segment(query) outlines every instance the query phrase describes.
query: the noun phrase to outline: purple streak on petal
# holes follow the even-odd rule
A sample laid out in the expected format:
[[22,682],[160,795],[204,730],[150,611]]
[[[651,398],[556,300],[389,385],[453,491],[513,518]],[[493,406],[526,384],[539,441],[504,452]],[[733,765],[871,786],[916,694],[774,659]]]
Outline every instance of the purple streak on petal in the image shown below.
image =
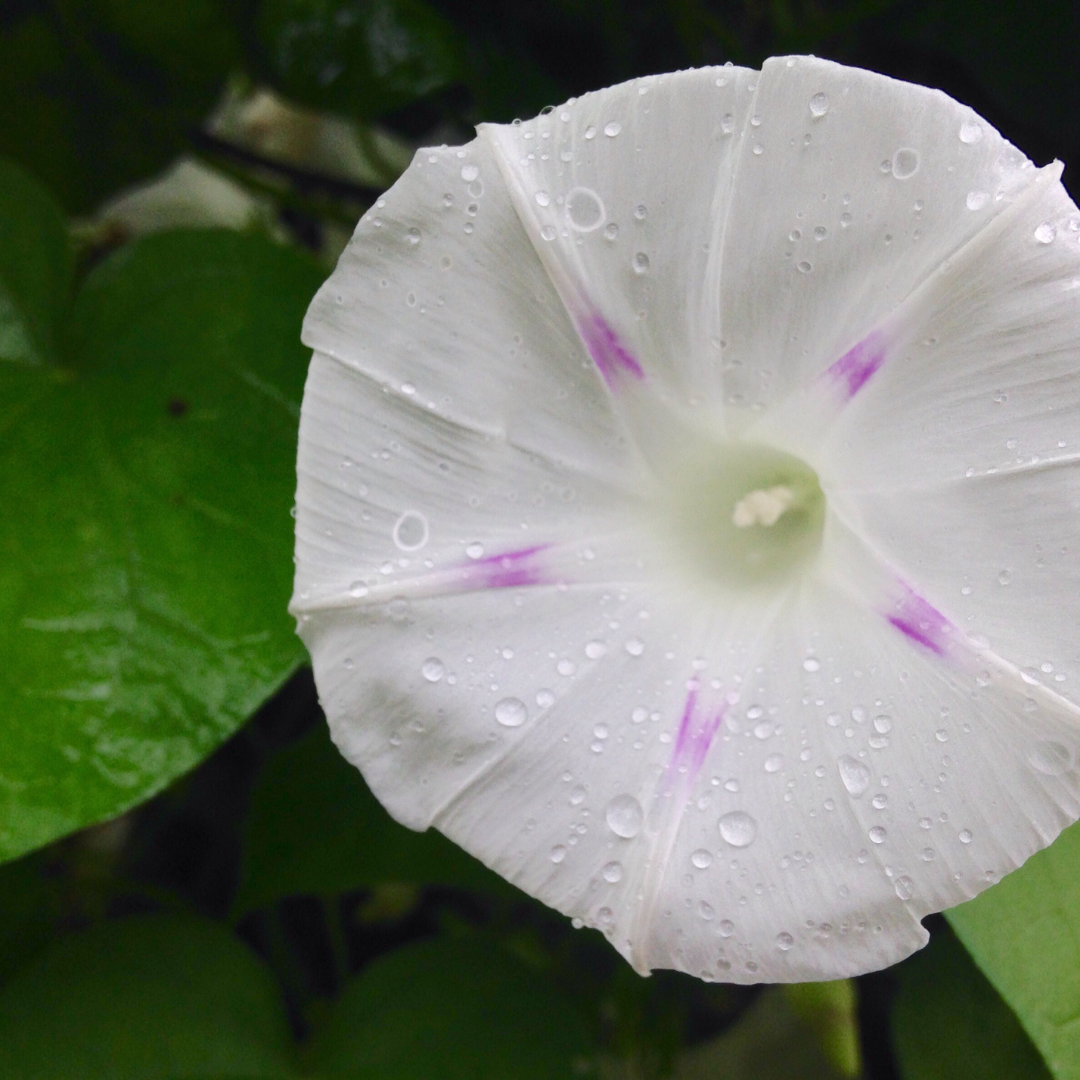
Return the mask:
[[549,545],[542,544],[486,557],[458,566],[469,587],[492,589],[556,583],[556,579],[542,568],[536,565],[534,557],[547,549]]
[[881,366],[884,361],[886,352],[884,338],[880,331],[875,330],[845,353],[826,370],[825,376],[840,386],[849,401],[866,383]]
[[694,679],[690,684],[678,733],[670,762],[666,771],[663,787],[669,794],[679,783],[687,792],[692,786],[710,748],[723,717],[726,707],[722,705],[717,712],[698,718],[697,700],[699,685]]
[[904,582],[900,582],[904,595],[894,606],[893,611],[885,614],[887,621],[906,636],[939,656],[944,656],[954,639],[955,627],[948,619]]
[[645,373],[639,362],[625,346],[609,323],[597,312],[578,318],[578,328],[585,346],[609,388],[615,389],[621,375],[628,374],[638,380],[644,379]]

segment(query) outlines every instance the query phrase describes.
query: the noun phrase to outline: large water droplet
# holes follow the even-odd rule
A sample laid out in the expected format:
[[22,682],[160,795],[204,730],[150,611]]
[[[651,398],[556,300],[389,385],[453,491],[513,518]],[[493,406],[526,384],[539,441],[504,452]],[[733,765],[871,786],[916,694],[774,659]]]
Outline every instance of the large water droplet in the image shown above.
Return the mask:
[[603,129],[605,136],[612,138],[616,137],[622,131],[622,124],[616,121],[612,121],[607,123]]
[[495,707],[495,717],[498,723],[506,727],[513,728],[520,726],[526,721],[528,715],[526,706],[521,700],[515,697],[508,697],[499,701]]
[[600,227],[605,222],[606,212],[602,201],[595,191],[582,187],[572,189],[567,195],[565,201],[566,215],[571,227],[579,232],[590,232]]
[[964,829],[959,832],[958,838],[962,844],[970,844],[973,838],[973,834],[969,829]]
[[430,657],[423,662],[421,669],[422,676],[426,681],[434,683],[439,682],[443,677],[445,673],[445,667],[442,661],[435,657]]
[[1052,776],[1058,776],[1064,774],[1069,768],[1071,764],[1071,756],[1067,748],[1062,744],[1051,741],[1042,741],[1034,745],[1028,752],[1028,761],[1035,770],[1045,775]]
[[882,844],[887,837],[887,832],[882,826],[873,826],[868,833],[869,839],[875,844]]
[[972,121],[966,121],[960,126],[959,137],[962,142],[966,144],[974,144],[980,141],[983,136],[983,129],[979,124]]
[[395,544],[400,550],[412,552],[421,549],[427,544],[429,536],[428,521],[424,515],[416,511],[407,511],[398,518],[393,528],[392,537]]
[[787,951],[792,947],[794,940],[792,935],[787,932],[780,932],[776,938],[776,947],[781,951]]
[[891,170],[894,177],[901,180],[909,178],[917,172],[920,164],[920,154],[912,148],[901,148],[896,151],[892,159]]
[[478,166],[472,165],[467,165],[462,167],[460,174],[462,179],[467,182],[471,182],[477,179],[479,172]]
[[969,210],[976,211],[982,209],[989,201],[989,193],[979,190],[973,190],[968,192],[966,199],[966,205]]
[[1036,241],[1042,244],[1050,244],[1056,238],[1056,230],[1054,226],[1048,222],[1044,221],[1037,226],[1034,232],[1034,237]]
[[623,873],[623,869],[622,864],[617,861],[612,861],[605,865],[602,871],[602,875],[605,881],[612,883],[616,883],[622,879]]
[[902,901],[910,900],[914,894],[914,883],[910,877],[902,876],[896,880],[894,887],[896,894]]
[[764,768],[767,773],[775,773],[781,771],[784,765],[784,759],[783,755],[779,753],[769,755],[765,760]]
[[820,92],[813,95],[809,100],[809,109],[812,116],[818,118],[824,116],[829,110],[830,104],[828,96],[824,92]]
[[719,830],[724,841],[734,847],[747,847],[753,842],[757,834],[757,823],[750,815],[743,811],[732,811],[722,816],[719,821]]
[[546,191],[540,190],[535,193],[534,198],[537,204],[542,207],[547,207],[550,203],[550,196]]
[[549,858],[551,862],[557,864],[562,862],[565,858],[567,851],[566,847],[562,844],[553,846],[549,853]]
[[718,925],[718,929],[721,937],[729,937],[733,935],[735,928],[733,922],[727,919],[723,919]]
[[838,759],[837,764],[840,777],[846,789],[851,796],[857,798],[867,790],[870,782],[870,771],[865,765],[849,755],[844,755]]
[[605,818],[608,826],[615,835],[628,839],[637,836],[641,829],[643,818],[642,808],[637,799],[627,793],[615,797],[608,804],[605,811]]
[[694,867],[700,869],[704,869],[710,866],[713,858],[711,853],[705,849],[697,849],[691,855],[691,862]]

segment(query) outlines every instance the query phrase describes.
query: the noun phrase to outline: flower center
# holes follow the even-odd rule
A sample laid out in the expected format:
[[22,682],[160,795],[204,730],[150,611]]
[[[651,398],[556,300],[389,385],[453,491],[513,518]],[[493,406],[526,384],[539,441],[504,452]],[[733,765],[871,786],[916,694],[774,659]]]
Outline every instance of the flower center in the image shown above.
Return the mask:
[[681,568],[699,582],[704,577],[723,586],[742,588],[784,583],[812,560],[820,548],[826,501],[815,472],[804,462],[789,454],[763,445],[699,443],[670,469],[661,516],[668,536],[667,550],[677,550]]

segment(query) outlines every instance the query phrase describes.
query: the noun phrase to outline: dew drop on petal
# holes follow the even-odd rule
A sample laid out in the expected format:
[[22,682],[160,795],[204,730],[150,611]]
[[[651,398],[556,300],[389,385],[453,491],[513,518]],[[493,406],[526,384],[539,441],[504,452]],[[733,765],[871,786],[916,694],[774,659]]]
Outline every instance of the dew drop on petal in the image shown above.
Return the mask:
[[718,925],[718,929],[721,937],[727,938],[733,935],[735,928],[733,922],[727,919],[723,919]]
[[697,849],[691,855],[691,862],[694,867],[698,869],[704,869],[711,865],[713,857],[711,853],[705,849]]
[[369,590],[368,586],[362,581],[357,580],[351,583],[348,590],[349,596],[355,599],[359,599],[364,597],[368,594]]
[[1042,741],[1034,745],[1027,754],[1029,764],[1038,772],[1048,776],[1059,776],[1067,772],[1071,764],[1071,756],[1067,748],[1059,743],[1051,741]]
[[781,951],[787,951],[793,946],[794,940],[792,935],[787,932],[780,932],[776,938],[776,947]]
[[643,654],[645,647],[644,641],[637,637],[632,637],[626,641],[624,647],[626,652],[633,657],[638,657]]
[[622,131],[622,125],[616,121],[611,121],[606,124],[603,130],[605,135],[610,138],[616,137]]
[[733,132],[735,124],[733,113],[725,113],[721,119],[721,132],[727,136]]
[[869,839],[875,844],[881,844],[886,840],[887,834],[886,830],[881,826],[873,826],[868,833]]
[[706,921],[710,921],[715,917],[715,912],[712,906],[703,900],[699,902],[698,909],[700,917]]
[[479,174],[479,170],[477,166],[473,165],[467,165],[462,167],[460,174],[462,179],[468,183],[476,180]]
[[918,170],[920,162],[920,154],[912,148],[901,148],[894,153],[891,164],[892,175],[897,179],[907,179],[914,175]]
[[566,196],[565,205],[566,216],[571,227],[578,232],[590,232],[600,227],[605,222],[606,212],[602,201],[596,192],[588,188],[579,187],[571,190]]
[[526,720],[528,715],[526,706],[521,700],[515,697],[508,697],[500,700],[495,707],[495,717],[498,723],[506,727],[513,728],[521,726]]
[[989,201],[989,193],[979,190],[973,190],[968,192],[966,199],[966,205],[969,210],[976,211],[986,206]]
[[846,789],[851,796],[857,798],[867,790],[870,782],[870,772],[868,767],[849,755],[844,755],[837,760],[838,770],[842,781]]
[[734,847],[740,848],[749,846],[757,836],[757,823],[750,815],[743,811],[732,811],[722,816],[719,821],[719,831],[725,842]]
[[812,263],[806,260],[802,260],[797,263],[797,268],[800,273],[806,274],[811,272],[813,268]]
[[557,864],[562,862],[565,858],[567,851],[566,847],[562,844],[553,846],[549,853],[549,858],[551,862]]
[[983,130],[980,124],[970,121],[966,121],[960,126],[959,137],[961,142],[970,145],[979,142],[983,136]]
[[815,118],[823,117],[829,110],[830,104],[828,96],[823,92],[817,92],[809,100],[809,108],[811,115]]
[[542,207],[547,207],[550,203],[550,195],[545,191],[540,190],[535,193],[534,198],[537,204]]
[[967,829],[959,831],[958,838],[962,844],[970,844],[973,838],[972,832]]
[[1056,238],[1056,230],[1054,226],[1048,222],[1044,221],[1037,226],[1034,232],[1034,237],[1036,241],[1042,244],[1050,244]]
[[648,255],[642,252],[638,252],[633,256],[632,265],[636,274],[645,274],[649,268],[649,260]]
[[602,871],[602,875],[605,881],[612,883],[616,883],[622,879],[623,875],[623,868],[621,863],[617,861],[613,861],[606,864]]
[[820,670],[820,662],[815,658],[811,657],[803,660],[803,669],[808,672],[816,672]]
[[394,543],[400,550],[409,552],[419,550],[427,544],[429,537],[428,521],[424,515],[416,511],[407,511],[398,518],[393,527],[392,536]]
[[607,647],[603,641],[595,640],[587,643],[584,650],[587,658],[596,660],[603,657],[607,651]]
[[895,882],[894,887],[897,897],[902,900],[910,900],[914,894],[914,884],[911,878],[906,876],[900,876]]
[[555,703],[555,694],[549,689],[543,688],[537,691],[535,699],[538,706],[544,709],[549,708]]
[[615,797],[608,804],[605,811],[605,818],[608,826],[613,833],[619,837],[629,839],[637,836],[641,829],[643,820],[643,814],[641,806],[637,799],[627,793]]
[[548,224],[541,229],[541,236],[544,240],[549,242],[555,239],[556,235],[557,235],[556,230],[552,225]]
[[421,669],[421,674],[426,681],[433,683],[439,682],[443,677],[445,673],[445,667],[441,660],[435,657],[430,657],[423,662]]
[[776,753],[770,755],[765,759],[764,768],[767,773],[776,773],[783,769],[784,763],[784,758],[782,754]]

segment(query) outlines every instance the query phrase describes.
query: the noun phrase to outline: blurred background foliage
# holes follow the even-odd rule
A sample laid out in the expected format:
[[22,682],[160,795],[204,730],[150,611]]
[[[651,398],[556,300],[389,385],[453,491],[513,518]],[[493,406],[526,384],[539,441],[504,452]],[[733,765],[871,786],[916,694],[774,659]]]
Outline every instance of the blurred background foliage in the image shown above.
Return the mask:
[[909,1080],[1080,1077],[1080,834],[1075,830],[979,900],[931,921],[932,945],[895,969],[850,981],[785,988],[730,987],[663,972],[640,980],[593,931],[577,931],[435,834],[413,834],[394,823],[331,746],[288,614],[296,426],[307,358],[297,338],[304,308],[362,214],[424,144],[466,141],[479,120],[505,121],[633,76],[728,60],[754,66],[773,53],[809,52],[942,89],[981,112],[1036,161],[1080,161],[1080,5],[1061,0],[493,0],[4,0],[0,19],[0,642],[0,1076],[25,1078],[352,1077],[386,1080],[545,1080],[564,1077]]

